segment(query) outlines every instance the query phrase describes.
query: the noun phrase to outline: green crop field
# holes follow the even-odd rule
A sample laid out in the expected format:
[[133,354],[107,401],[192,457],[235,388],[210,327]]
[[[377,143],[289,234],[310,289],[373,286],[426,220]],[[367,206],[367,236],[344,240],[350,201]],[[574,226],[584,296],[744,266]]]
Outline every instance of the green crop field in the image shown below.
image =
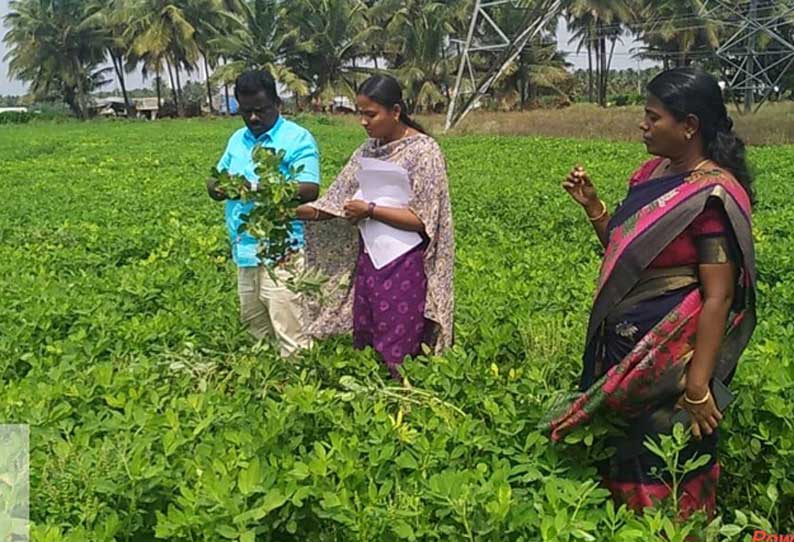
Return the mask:
[[[628,176],[646,157],[641,144],[521,137],[441,136],[448,161],[456,227],[456,346],[442,357],[421,357],[404,364],[412,389],[393,384],[371,351],[357,352],[345,336],[320,345],[292,364],[281,361],[267,345],[254,348],[238,322],[235,269],[230,261],[221,205],[208,199],[203,182],[238,120],[142,123],[37,123],[0,129],[0,374],[0,420],[31,425],[30,511],[34,541],[399,541],[684,541],[688,532],[700,540],[748,540],[757,527],[774,533],[794,530],[794,146],[753,147],[749,154],[758,176],[755,230],[759,268],[759,325],[732,387],[739,397],[723,423],[719,517],[708,527],[701,517],[679,525],[664,508],[637,516],[614,508],[598,481],[594,462],[605,453],[598,426],[585,428],[555,446],[536,427],[559,392],[572,390],[577,382],[586,321],[599,263],[599,246],[585,217],[558,185],[573,164],[586,164],[611,207],[623,197]],[[323,118],[303,118],[321,146],[323,183],[328,185],[364,136],[355,126]]]

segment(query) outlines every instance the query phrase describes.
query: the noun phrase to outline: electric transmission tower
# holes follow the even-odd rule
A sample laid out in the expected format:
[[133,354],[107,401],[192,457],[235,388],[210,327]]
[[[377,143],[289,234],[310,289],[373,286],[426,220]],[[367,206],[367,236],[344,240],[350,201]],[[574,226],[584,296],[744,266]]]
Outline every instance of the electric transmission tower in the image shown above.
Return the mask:
[[[724,0],[706,0],[703,9],[704,16],[717,23],[732,28],[732,32],[720,45],[715,53],[722,64],[724,73],[728,75],[726,83],[736,98],[742,95],[745,112],[757,111],[778,87],[781,80],[794,63],[794,43],[785,30],[791,26],[794,13],[794,0],[751,0],[737,3]],[[760,38],[769,43],[762,52],[757,49]]]
[[[445,130],[449,130],[465,117],[489,91],[520,54],[529,41],[560,13],[562,0],[474,0],[472,13],[467,35],[464,39],[452,39],[458,45],[460,54],[459,66],[446,118]],[[521,20],[516,32],[506,32],[499,24],[494,12],[501,7],[513,7]],[[477,57],[478,65],[486,65],[485,69],[476,69],[472,62],[472,57]]]

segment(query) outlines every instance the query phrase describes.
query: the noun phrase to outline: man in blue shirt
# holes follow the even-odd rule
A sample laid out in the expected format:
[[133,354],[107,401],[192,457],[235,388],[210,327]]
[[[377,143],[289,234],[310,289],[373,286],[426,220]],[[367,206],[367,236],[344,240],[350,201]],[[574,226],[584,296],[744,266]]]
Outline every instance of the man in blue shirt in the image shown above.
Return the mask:
[[[276,150],[285,150],[285,155],[281,166],[284,173],[291,167],[304,167],[295,180],[299,183],[299,198],[302,203],[316,200],[319,192],[319,152],[315,140],[307,130],[281,116],[279,110],[280,102],[272,75],[264,70],[246,71],[239,76],[235,84],[235,94],[245,126],[231,135],[226,149],[217,166],[217,170],[245,176],[252,189],[256,189],[258,178],[254,171],[252,151],[257,143]],[[257,240],[248,234],[239,232],[243,216],[251,210],[252,204],[230,199],[216,185],[211,177],[206,184],[210,197],[217,201],[226,200],[225,219],[232,246],[232,256],[238,267],[238,289],[242,322],[257,340],[269,336],[277,338],[282,356],[287,357],[297,350],[311,346],[310,338],[306,335],[299,296],[287,289],[284,281],[288,276],[284,269],[276,268],[276,275],[280,280],[275,283],[257,257]],[[298,270],[303,264],[303,221],[294,220],[291,241],[292,253],[289,257]]]

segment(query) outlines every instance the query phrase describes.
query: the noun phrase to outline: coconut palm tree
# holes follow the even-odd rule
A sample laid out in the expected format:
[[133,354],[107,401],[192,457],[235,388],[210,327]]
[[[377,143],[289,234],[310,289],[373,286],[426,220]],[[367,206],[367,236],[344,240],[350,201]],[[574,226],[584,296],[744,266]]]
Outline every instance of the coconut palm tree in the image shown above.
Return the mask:
[[646,2],[640,7],[637,29],[639,38],[647,44],[641,52],[642,56],[664,61],[665,66],[673,65],[678,66],[688,65],[693,59],[693,51],[718,48],[722,24],[704,16],[702,11],[703,3],[699,0],[665,0],[661,2]]
[[287,15],[287,6],[271,0],[250,0],[241,4],[239,14],[232,17],[226,31],[210,40],[211,46],[228,61],[216,70],[214,76],[217,80],[228,84],[233,82],[245,69],[264,68],[271,72],[276,79],[290,91],[298,97],[306,96],[309,92],[309,84],[294,72],[286,63],[289,54],[294,54],[299,38],[299,29],[288,26]]
[[576,44],[576,54],[580,53],[582,49],[586,49],[588,61],[587,78],[588,100],[591,104],[595,101],[594,88],[594,74],[593,53],[595,41],[595,25],[592,17],[585,15],[578,17],[573,17],[568,13],[568,27],[571,32],[571,37],[569,41],[569,45]]
[[410,109],[432,110],[449,100],[449,77],[454,68],[448,49],[449,36],[454,30],[450,20],[451,10],[443,2],[416,0],[400,1],[394,10],[388,10],[393,14],[386,23],[384,35],[389,37],[384,42],[383,55],[405,88],[406,101]]
[[[541,90],[549,90],[557,94],[564,95],[563,87],[565,82],[570,81],[571,77],[566,70],[565,56],[558,52],[555,34],[559,18],[563,13],[559,13],[557,17],[550,18],[546,25],[540,29],[535,38],[529,41],[515,60],[507,69],[500,84],[500,93],[516,96],[520,109],[524,109],[529,99],[535,99]],[[509,35],[515,35],[522,31],[526,22],[526,6],[505,4],[495,12],[496,19],[501,29]]]
[[211,70],[215,70],[219,62],[221,55],[216,42],[219,37],[227,35],[239,20],[236,16],[243,15],[245,8],[245,3],[241,0],[183,0],[185,16],[195,30],[193,38],[199,51],[206,79],[206,90],[210,112],[213,112]]
[[164,63],[170,79],[173,98],[178,112],[182,112],[180,93],[181,88],[180,69],[192,70],[201,55],[194,37],[196,31],[186,14],[186,2],[175,0],[139,0],[134,4],[128,32],[132,40],[132,51],[139,57],[149,57],[153,66],[159,66]]
[[128,96],[125,73],[132,71],[138,63],[128,55],[132,46],[127,31],[130,14],[130,4],[125,0],[91,0],[86,7],[87,18],[81,23],[88,27],[94,27],[98,30],[102,45],[107,52],[112,62],[115,74],[121,89],[128,117],[131,113],[131,103]]
[[367,54],[366,45],[379,29],[366,18],[367,6],[362,0],[293,0],[287,13],[288,26],[298,30],[298,42],[287,55],[286,64],[300,77],[310,83],[312,98],[326,101],[340,95],[354,98],[356,84],[365,70],[355,67],[355,61]]
[[10,12],[3,18],[8,29],[3,41],[11,48],[4,58],[9,61],[9,74],[30,83],[30,91],[37,99],[59,94],[78,118],[84,118],[88,115],[90,92],[108,82],[106,76],[111,69],[100,67],[105,58],[101,33],[95,26],[82,24],[86,18],[85,3],[81,0],[16,0],[9,3]]
[[601,106],[606,106],[609,76],[614,48],[625,28],[623,24],[636,19],[635,5],[631,0],[571,0],[566,7],[570,23],[576,30],[587,29],[581,35],[594,53],[596,67],[595,72],[597,100]]
[[506,71],[501,86],[502,92],[508,92],[516,95],[519,109],[524,110],[528,102],[536,100],[541,92],[548,93],[559,96],[567,101],[570,89],[574,83],[573,76],[567,69],[570,65],[565,59],[564,54],[557,49],[557,43],[546,36],[531,40],[513,64]]

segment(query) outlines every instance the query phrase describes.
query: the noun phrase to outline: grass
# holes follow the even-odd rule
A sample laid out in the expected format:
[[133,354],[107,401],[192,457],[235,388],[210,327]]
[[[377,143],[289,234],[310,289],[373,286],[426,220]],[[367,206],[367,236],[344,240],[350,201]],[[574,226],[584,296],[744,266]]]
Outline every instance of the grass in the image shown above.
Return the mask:
[[[642,120],[643,110],[642,106],[613,107],[606,110],[591,104],[577,104],[563,109],[541,109],[523,112],[472,112],[452,131],[456,135],[520,135],[638,142],[641,135],[637,125]],[[767,103],[756,114],[744,115],[731,106],[729,113],[735,122],[737,132],[749,145],[794,144],[794,103],[790,102]],[[443,132],[445,115],[421,115],[417,118],[431,131],[438,134]]]
[[[522,112],[472,111],[449,135],[490,135],[554,137],[585,140],[597,140],[619,142],[640,142],[640,132],[638,125],[643,115],[643,106],[612,107],[605,109],[593,104],[579,103],[562,109],[538,109]],[[734,120],[737,132],[748,145],[765,145],[794,144],[794,101],[766,103],[757,113],[744,114],[731,104],[728,112]],[[352,114],[324,115],[300,113],[299,118],[330,124],[354,125],[358,123],[358,117]],[[443,135],[446,118],[446,114],[416,115],[417,120],[433,135]],[[223,122],[228,119],[218,117],[204,119]]]

